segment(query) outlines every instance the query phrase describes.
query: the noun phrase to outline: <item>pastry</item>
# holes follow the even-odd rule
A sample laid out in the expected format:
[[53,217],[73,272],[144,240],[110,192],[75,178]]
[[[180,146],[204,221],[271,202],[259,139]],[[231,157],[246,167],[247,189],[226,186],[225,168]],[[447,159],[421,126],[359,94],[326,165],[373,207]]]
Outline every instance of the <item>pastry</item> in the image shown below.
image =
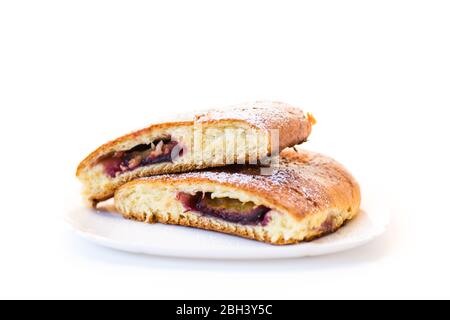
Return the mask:
[[335,231],[347,221],[355,217],[360,209],[360,192],[359,185],[347,170],[333,159],[323,155],[303,150],[296,146],[283,150],[280,155],[278,167],[264,168],[264,175],[261,167],[248,165],[237,165],[188,173],[154,176],[135,180],[124,185],[117,190],[115,196],[115,206],[124,217],[148,223],[162,223],[193,227],[226,233],[274,244],[289,244],[311,240]]
[[302,110],[280,102],[253,102],[234,106],[227,109],[215,109],[183,117],[173,121],[155,124],[143,129],[118,138],[101,146],[82,161],[77,170],[77,177],[82,181],[86,198],[93,203],[111,198],[118,187],[136,178],[154,175],[183,172],[226,165],[250,163],[259,164],[280,150],[304,142],[309,136],[314,119],[309,115],[304,114]]

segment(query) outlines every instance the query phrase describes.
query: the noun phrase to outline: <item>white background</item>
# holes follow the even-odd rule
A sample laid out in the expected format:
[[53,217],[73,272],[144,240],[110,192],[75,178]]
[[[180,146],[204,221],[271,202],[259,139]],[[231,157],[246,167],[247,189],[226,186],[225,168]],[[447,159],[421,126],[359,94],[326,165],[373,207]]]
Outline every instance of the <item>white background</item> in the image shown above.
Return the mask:
[[[90,1],[0,1],[0,114],[1,146],[0,298],[254,298],[449,298],[450,238],[449,186],[450,30],[450,6],[448,1],[154,1]],[[378,184],[392,210],[393,220],[388,232],[379,240],[355,250],[326,257],[262,262],[200,261],[149,257],[123,253],[99,247],[77,237],[64,223],[65,211],[80,200],[74,172],[79,161],[101,143],[146,124],[159,115],[249,101],[257,99],[282,100],[313,112],[318,122],[306,147],[332,156],[345,164],[363,184]]]

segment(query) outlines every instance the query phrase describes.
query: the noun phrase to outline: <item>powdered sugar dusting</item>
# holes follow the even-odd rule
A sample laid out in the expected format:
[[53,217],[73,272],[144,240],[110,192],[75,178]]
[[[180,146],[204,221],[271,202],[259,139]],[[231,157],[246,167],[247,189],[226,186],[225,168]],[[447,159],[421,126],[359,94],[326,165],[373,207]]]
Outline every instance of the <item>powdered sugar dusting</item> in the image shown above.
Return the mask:
[[196,121],[199,122],[218,121],[223,120],[240,120],[245,121],[259,129],[276,129],[288,119],[293,117],[298,118],[305,118],[303,111],[288,104],[282,102],[268,101],[257,101],[253,102],[240,104],[224,109],[213,109],[196,115]]

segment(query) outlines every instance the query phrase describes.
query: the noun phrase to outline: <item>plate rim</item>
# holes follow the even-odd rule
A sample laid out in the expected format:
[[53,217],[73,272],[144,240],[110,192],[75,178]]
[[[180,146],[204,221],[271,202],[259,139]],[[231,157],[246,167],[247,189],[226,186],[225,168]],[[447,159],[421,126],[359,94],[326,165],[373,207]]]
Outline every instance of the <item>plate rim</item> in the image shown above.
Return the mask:
[[[346,236],[342,235],[341,241],[323,243],[316,242],[322,238],[309,242],[303,242],[286,246],[277,246],[263,243],[266,248],[253,251],[247,249],[242,252],[235,250],[231,256],[230,251],[222,252],[211,252],[210,248],[197,248],[194,250],[182,250],[178,248],[174,248],[160,247],[146,243],[142,244],[131,243],[99,234],[80,227],[80,222],[75,221],[74,217],[79,210],[84,210],[97,211],[93,208],[83,207],[79,204],[66,212],[64,221],[77,234],[83,238],[101,246],[120,251],[153,256],[189,259],[235,260],[270,260],[287,259],[326,255],[350,250],[363,245],[379,237],[386,231],[391,219],[391,213],[389,209],[383,208],[384,214],[374,220],[363,206],[357,217],[341,228],[338,231],[343,229],[360,217],[362,211],[370,219],[375,222],[363,235],[359,235],[351,241],[345,241]],[[238,238],[259,245],[262,243],[252,240]],[[167,226],[177,232],[178,226]],[[130,221],[132,223],[142,224],[142,222]],[[217,233],[212,231],[199,230],[203,231]],[[274,255],[274,251],[279,251],[275,254]]]

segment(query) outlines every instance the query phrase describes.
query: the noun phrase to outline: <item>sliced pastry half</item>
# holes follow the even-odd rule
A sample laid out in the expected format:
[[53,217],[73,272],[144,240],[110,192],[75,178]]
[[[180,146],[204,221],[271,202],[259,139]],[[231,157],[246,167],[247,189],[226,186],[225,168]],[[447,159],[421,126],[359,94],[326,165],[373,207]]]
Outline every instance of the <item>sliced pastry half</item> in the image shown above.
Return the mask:
[[174,121],[155,124],[136,132],[121,137],[103,145],[86,157],[80,164],[77,170],[77,175],[84,185],[84,193],[89,201],[95,203],[112,197],[116,189],[123,184],[136,178],[160,174],[183,172],[194,170],[240,163],[257,163],[280,150],[304,142],[310,134],[313,118],[305,114],[299,109],[280,102],[253,102],[239,105],[224,109],[217,109],[181,117]]
[[156,222],[186,226],[217,231],[275,244],[290,244],[313,239],[335,231],[359,212],[360,206],[360,190],[358,184],[348,171],[331,158],[318,154],[295,148],[287,148],[281,153],[279,167],[263,170],[255,166],[232,166],[217,170],[158,176],[135,180],[119,188],[115,195],[115,206],[124,217],[150,223]]

